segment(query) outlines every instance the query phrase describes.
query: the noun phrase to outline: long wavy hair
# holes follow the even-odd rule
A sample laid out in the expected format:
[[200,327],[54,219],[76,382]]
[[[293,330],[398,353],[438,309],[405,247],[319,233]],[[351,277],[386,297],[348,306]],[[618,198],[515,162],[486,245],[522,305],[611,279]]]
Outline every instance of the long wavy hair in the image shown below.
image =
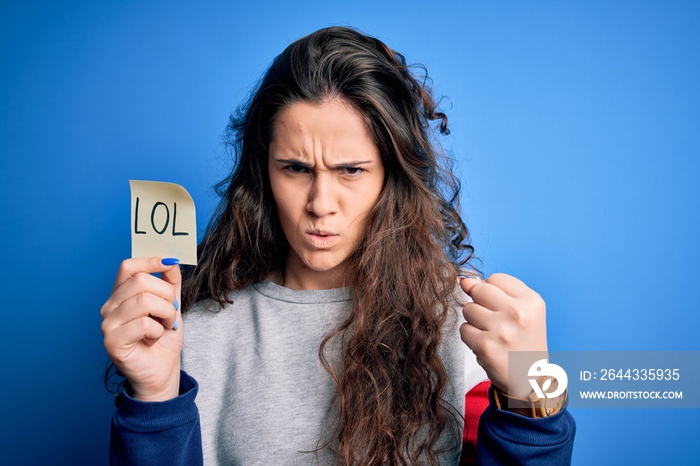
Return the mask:
[[[444,400],[449,379],[439,353],[443,328],[452,312],[452,295],[460,268],[468,267],[473,254],[466,227],[459,214],[459,183],[450,171],[449,161],[433,137],[436,131],[449,135],[446,115],[437,109],[424,67],[408,67],[404,57],[378,40],[346,27],[325,28],[296,41],[276,57],[250,99],[231,116],[227,134],[235,161],[233,172],[215,188],[222,198],[199,248],[199,266],[186,269],[182,297],[183,309],[207,297],[225,306],[230,291],[244,288],[282,269],[289,245],[281,229],[268,177],[268,149],[274,124],[281,111],[294,102],[322,103],[325,99],[340,98],[354,107],[363,118],[374,142],[379,148],[386,173],[384,189],[369,214],[362,240],[349,258],[352,302],[348,317],[320,341],[319,358],[337,387],[336,402],[339,418],[335,431],[328,438],[319,440],[319,450],[332,444],[341,463],[351,465],[437,464],[444,431],[455,430],[459,413]],[[329,342],[337,336],[341,344],[340,354],[330,350]],[[456,445],[462,432],[454,432]],[[421,78],[412,69],[422,70]]]

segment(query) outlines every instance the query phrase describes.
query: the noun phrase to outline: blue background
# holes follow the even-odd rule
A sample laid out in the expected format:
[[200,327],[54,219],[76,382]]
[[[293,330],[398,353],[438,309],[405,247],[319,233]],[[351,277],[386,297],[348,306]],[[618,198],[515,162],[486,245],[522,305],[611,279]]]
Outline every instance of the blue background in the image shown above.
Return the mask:
[[[569,2],[381,1],[323,2],[44,1],[3,2],[0,11],[0,222],[2,313],[0,328],[0,452],[2,464],[105,464],[112,404],[100,381],[106,358],[101,341],[99,309],[108,296],[118,263],[130,254],[128,178],[177,182],[187,188],[197,204],[200,229],[204,227],[217,201],[211,187],[231,166],[221,140],[229,113],[244,99],[275,55],[296,38],[328,25],[351,25],[376,36],[429,69],[454,130],[442,144],[455,155],[463,188],[463,211],[485,271],[513,273],[541,293],[548,303],[549,343],[552,350],[698,350],[698,259],[700,127],[700,5],[696,2]],[[700,459],[700,413],[696,410],[587,410],[574,410],[578,425],[573,464],[697,464]]]

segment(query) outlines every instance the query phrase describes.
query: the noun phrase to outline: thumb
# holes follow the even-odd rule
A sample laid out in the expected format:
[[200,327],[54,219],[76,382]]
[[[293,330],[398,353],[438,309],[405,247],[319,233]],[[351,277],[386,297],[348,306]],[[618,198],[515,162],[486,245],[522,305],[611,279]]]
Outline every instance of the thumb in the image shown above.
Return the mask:
[[478,284],[482,283],[482,280],[471,278],[461,278],[460,283],[462,290],[466,293],[471,296],[471,293],[474,287]]
[[167,282],[176,287],[179,297],[179,293],[181,285],[182,277],[179,264],[179,259],[175,258],[165,258],[161,260],[162,264],[170,267],[162,272],[162,279]]
[[[180,311],[181,297],[181,290],[182,276],[178,258],[166,258],[161,261],[164,265],[171,265],[168,269],[162,272],[161,277],[162,279],[175,287],[176,301],[174,304],[176,311]],[[179,323],[177,314],[172,325],[175,330],[179,327]]]

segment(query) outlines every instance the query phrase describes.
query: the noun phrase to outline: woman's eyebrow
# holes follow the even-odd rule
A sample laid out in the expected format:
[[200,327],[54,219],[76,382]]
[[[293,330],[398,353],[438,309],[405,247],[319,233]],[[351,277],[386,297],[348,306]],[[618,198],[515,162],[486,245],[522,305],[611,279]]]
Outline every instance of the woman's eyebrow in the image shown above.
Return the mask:
[[280,163],[291,164],[298,165],[306,167],[310,167],[308,166],[310,165],[298,159],[290,159],[274,158],[274,161]]
[[[338,164],[329,165],[329,169],[335,169],[349,167],[353,167],[361,165],[374,163],[372,160],[358,160],[354,161],[350,161],[337,163]],[[301,160],[297,159],[290,159],[274,158],[274,161],[280,163],[291,164],[304,167],[305,168],[309,168],[312,166],[307,163]]]
[[329,168],[333,169],[349,167],[353,167],[365,164],[370,164],[374,161],[370,160],[364,160],[366,161],[359,160],[361,161],[354,161],[342,162],[335,164],[329,166]]

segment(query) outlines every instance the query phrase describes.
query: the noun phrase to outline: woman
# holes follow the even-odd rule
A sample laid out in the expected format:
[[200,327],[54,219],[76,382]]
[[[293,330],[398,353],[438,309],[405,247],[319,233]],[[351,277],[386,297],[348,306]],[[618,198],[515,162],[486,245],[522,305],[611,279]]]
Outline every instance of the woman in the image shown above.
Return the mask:
[[[573,418],[559,405],[547,419],[532,419],[509,411],[504,397],[526,398],[531,390],[508,380],[507,355],[510,350],[546,351],[544,304],[538,295],[512,276],[494,275],[485,282],[464,276],[473,251],[458,210],[458,185],[431,137],[431,121],[447,134],[447,117],[438,111],[429,90],[410,72],[403,57],[378,40],[347,28],[325,28],[297,41],[276,58],[254,94],[229,124],[237,164],[230,176],[218,186],[223,198],[199,248],[199,266],[185,270],[183,283],[175,259],[129,259],[121,265],[112,295],[102,308],[105,348],[124,378],[112,427],[112,463],[225,464],[456,464],[460,460],[466,391],[487,376],[494,388],[479,427],[478,453],[482,462],[569,462],[574,431]],[[484,401],[467,401],[467,408],[485,409]],[[466,426],[472,439],[477,426]]]

